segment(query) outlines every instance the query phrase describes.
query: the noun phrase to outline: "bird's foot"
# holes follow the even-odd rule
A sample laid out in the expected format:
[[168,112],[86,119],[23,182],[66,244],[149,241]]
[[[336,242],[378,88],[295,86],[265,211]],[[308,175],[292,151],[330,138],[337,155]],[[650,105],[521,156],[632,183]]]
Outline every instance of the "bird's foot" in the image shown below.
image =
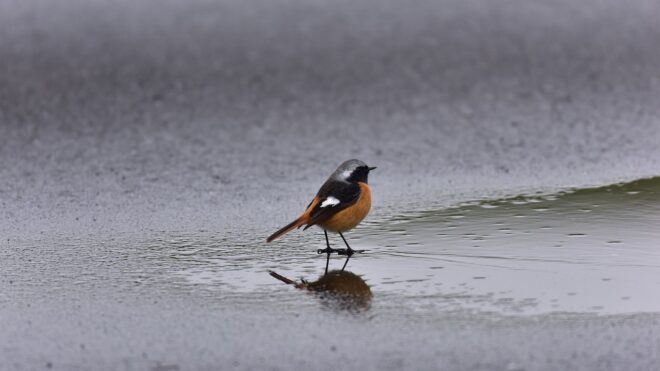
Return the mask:
[[328,254],[337,253],[337,249],[333,249],[333,248],[328,247],[324,249],[319,249],[317,250],[317,254]]
[[356,253],[363,253],[367,251],[368,250],[358,250],[342,248],[340,249],[328,248],[324,248],[326,249],[319,249],[317,250],[317,254],[331,254],[336,253],[337,255],[344,256],[349,256],[349,257],[355,254]]

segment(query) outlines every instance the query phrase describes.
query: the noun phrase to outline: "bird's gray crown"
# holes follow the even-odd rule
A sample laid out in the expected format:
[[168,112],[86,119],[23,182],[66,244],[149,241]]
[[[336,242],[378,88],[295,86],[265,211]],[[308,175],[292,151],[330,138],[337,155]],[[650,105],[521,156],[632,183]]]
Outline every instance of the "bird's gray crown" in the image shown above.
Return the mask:
[[356,159],[352,159],[344,162],[338,167],[332,175],[332,177],[338,179],[343,180],[347,180],[356,169],[360,167],[366,167],[367,165],[363,161]]

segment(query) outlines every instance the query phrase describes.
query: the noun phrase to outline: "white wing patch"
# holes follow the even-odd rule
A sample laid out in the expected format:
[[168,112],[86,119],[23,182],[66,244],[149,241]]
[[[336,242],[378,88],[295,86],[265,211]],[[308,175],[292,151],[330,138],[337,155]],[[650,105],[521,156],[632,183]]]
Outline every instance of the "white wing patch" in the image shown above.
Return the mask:
[[321,204],[321,208],[329,206],[334,206],[340,203],[340,201],[336,198],[332,196],[328,196]]

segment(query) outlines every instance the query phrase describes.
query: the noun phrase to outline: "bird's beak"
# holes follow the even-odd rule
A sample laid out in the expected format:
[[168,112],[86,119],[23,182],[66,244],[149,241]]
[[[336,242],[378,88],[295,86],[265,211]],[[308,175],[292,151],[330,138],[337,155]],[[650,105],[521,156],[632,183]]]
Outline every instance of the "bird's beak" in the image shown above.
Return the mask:
[[378,167],[368,167],[368,170],[371,171],[377,168]]

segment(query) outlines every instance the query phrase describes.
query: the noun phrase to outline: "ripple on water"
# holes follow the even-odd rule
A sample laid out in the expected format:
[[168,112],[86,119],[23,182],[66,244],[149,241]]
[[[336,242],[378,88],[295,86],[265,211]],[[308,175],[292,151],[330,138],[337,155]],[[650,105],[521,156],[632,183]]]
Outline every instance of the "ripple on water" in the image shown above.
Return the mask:
[[[404,288],[412,295],[423,288],[428,295],[427,285],[444,282],[444,289],[436,291],[436,299],[440,302],[449,299],[466,307],[520,313],[535,313],[553,311],[615,313],[649,311],[660,311],[660,300],[653,293],[660,289],[658,280],[652,278],[660,276],[660,227],[660,177],[600,188],[579,190],[530,199],[521,198],[472,204],[457,208],[424,213],[399,223],[408,233],[386,258],[387,263],[367,258],[360,261],[359,265],[374,283],[376,294],[383,271],[389,271],[394,280],[389,281],[388,290],[396,289],[398,281],[407,281],[422,274],[427,269],[435,273],[432,279]],[[372,250],[378,253],[378,246],[389,237],[387,221],[373,224],[373,228],[383,230],[383,234],[373,234],[363,242],[374,245]],[[483,296],[503,289],[508,293]]]

